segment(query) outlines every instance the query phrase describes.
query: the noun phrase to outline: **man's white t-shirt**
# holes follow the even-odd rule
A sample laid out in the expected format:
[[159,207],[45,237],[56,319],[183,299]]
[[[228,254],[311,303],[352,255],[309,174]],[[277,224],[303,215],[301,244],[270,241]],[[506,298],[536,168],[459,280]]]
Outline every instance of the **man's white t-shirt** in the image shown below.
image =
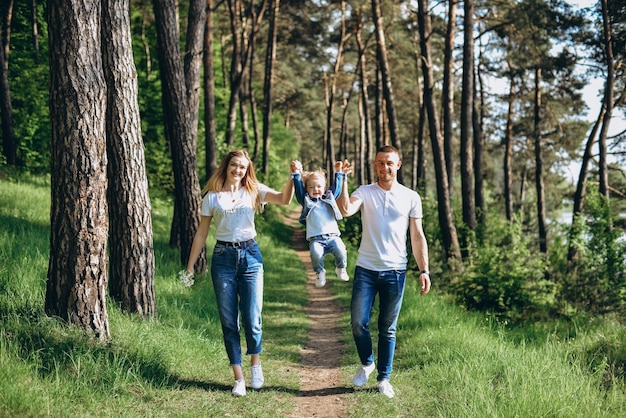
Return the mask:
[[405,270],[407,265],[407,240],[409,224],[409,218],[423,218],[421,198],[418,193],[396,181],[388,192],[375,183],[361,186],[354,191],[352,196],[361,200],[362,204],[360,209],[362,218],[363,231],[356,265],[372,271]]
[[[251,195],[241,188],[233,194],[226,192],[210,192],[205,195],[202,202],[201,214],[204,216],[212,216],[216,226],[216,239],[221,241],[232,242],[240,242],[255,238],[256,234],[254,219],[255,211],[253,208]],[[259,184],[259,191],[262,204],[266,195],[270,189],[263,184]]]

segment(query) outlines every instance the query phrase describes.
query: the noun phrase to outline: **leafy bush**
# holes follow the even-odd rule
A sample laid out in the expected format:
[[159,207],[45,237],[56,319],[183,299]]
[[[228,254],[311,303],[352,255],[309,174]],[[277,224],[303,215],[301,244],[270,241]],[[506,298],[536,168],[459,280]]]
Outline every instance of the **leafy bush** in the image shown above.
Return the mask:
[[596,186],[591,186],[588,192],[583,213],[575,220],[570,236],[571,244],[577,249],[577,257],[569,267],[566,274],[561,273],[560,281],[562,285],[561,297],[575,307],[593,314],[616,313],[624,317],[626,302],[626,244],[622,237],[623,232],[616,228],[612,228],[612,217],[610,208],[607,201],[598,191]]
[[475,249],[475,258],[463,275],[452,280],[451,289],[459,303],[468,309],[489,312],[506,319],[519,319],[524,314],[550,307],[553,302],[554,285],[545,278],[545,261],[529,249],[528,240],[522,232],[521,223],[517,222],[495,221],[489,227],[492,240]]

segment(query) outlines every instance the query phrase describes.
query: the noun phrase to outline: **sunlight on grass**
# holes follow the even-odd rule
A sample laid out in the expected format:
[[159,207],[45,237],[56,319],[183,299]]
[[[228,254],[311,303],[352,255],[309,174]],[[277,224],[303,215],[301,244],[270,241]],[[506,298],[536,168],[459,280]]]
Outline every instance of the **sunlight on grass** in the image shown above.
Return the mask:
[[[291,247],[289,230],[280,220],[280,210],[268,211],[259,218],[259,243],[264,257],[265,275],[263,362],[267,386],[260,391],[250,390],[244,399],[234,398],[230,392],[233,379],[224,348],[212,284],[208,274],[199,274],[193,287],[187,288],[178,283],[176,272],[182,268],[179,253],[168,245],[172,209],[169,201],[153,200],[153,218],[156,268],[155,283],[158,317],[147,321],[122,312],[110,300],[107,305],[112,339],[106,342],[94,341],[77,329],[47,317],[43,312],[49,248],[49,183],[44,180],[0,181],[0,416],[231,416],[284,417],[292,415],[301,380],[297,369],[309,324],[304,310],[307,300],[305,267]],[[443,416],[450,417],[520,416],[597,417],[626,415],[626,392],[623,382],[626,365],[626,330],[608,319],[530,325],[514,329],[483,315],[463,311],[438,293],[436,281],[432,293],[420,298],[416,281],[410,272],[398,329],[398,339],[392,379],[397,395],[392,401],[378,395],[373,377],[367,386],[345,397],[349,417]],[[342,306],[342,338],[346,345],[340,368],[343,374],[341,386],[349,387],[358,362],[349,324],[351,282],[327,285]],[[353,272],[357,249],[349,248],[349,272]],[[250,368],[244,363],[244,372],[249,380]],[[208,238],[209,254],[215,238]]]

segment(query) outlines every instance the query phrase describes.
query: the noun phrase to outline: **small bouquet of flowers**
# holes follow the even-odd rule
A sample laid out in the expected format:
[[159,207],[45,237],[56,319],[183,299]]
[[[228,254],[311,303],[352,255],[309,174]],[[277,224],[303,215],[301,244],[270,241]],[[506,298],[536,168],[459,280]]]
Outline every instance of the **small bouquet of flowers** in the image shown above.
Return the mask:
[[191,287],[194,283],[194,278],[193,280],[194,275],[192,272],[188,272],[185,268],[185,270],[181,270],[178,274],[179,281],[185,286],[187,287]]

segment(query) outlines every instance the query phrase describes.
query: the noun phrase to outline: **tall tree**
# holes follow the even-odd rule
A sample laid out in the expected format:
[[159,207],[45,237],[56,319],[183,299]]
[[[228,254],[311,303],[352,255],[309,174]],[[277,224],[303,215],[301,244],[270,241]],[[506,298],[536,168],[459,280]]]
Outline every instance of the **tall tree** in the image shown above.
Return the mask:
[[545,186],[543,174],[543,158],[541,146],[542,137],[540,123],[541,125],[541,109],[542,105],[541,84],[541,68],[537,67],[535,70],[535,77],[534,102],[533,106],[534,112],[533,133],[535,164],[536,208],[537,206],[537,220],[539,235],[539,241],[540,251],[544,253],[548,252],[547,228],[545,194]]
[[[385,101],[385,106],[387,114],[388,125],[391,144],[397,148],[402,158],[402,145],[398,130],[398,123],[394,100],[394,96],[391,78],[391,73],[388,59],[388,55],[385,38],[382,12],[379,0],[371,0],[372,10],[372,15],[375,26],[375,30],[377,45],[377,56],[379,64],[383,96]],[[403,182],[403,171],[398,171],[398,181]]]
[[445,36],[442,96],[443,128],[443,134],[444,148],[446,159],[446,168],[448,176],[450,193],[452,193],[455,173],[454,170],[454,143],[453,130],[454,108],[454,61],[453,57],[456,32],[456,11],[458,0],[448,0],[447,25]]
[[206,24],[207,4],[207,0],[190,0],[186,34],[184,58],[184,73],[187,97],[187,101],[190,123],[190,136],[189,141],[196,145],[197,143],[199,113],[200,89],[200,75],[201,71],[204,47],[204,32]]
[[431,62],[430,42],[432,31],[428,0],[418,0],[418,25],[420,33],[420,42],[422,69],[424,80],[424,101],[427,112],[435,172],[437,184],[437,192],[439,221],[444,249],[448,258],[461,259],[460,248],[456,228],[454,224],[444,155],[443,144],[439,128],[439,122],[434,99],[434,79]]
[[598,140],[599,152],[599,180],[600,186],[599,190],[608,202],[609,198],[608,170],[607,155],[607,134],[608,132],[613,110],[615,74],[613,48],[613,41],[611,23],[608,7],[608,0],[600,0],[602,13],[603,33],[603,42],[605,63],[607,72],[605,83],[603,105],[605,109],[603,121]]
[[485,93],[483,80],[481,74],[482,53],[478,61],[479,65],[475,66],[474,98],[473,102],[474,106],[472,119],[473,129],[473,140],[474,158],[473,162],[474,174],[474,189],[476,214],[477,222],[483,224],[485,213],[484,188],[484,175],[483,152],[484,148],[483,129],[485,102]]
[[[464,33],[463,56],[463,65],[460,129],[460,160],[462,195],[463,219],[465,225],[469,231],[476,231],[474,182],[473,157],[473,144],[474,78],[474,0],[464,0],[464,12],[463,23]],[[471,250],[473,238],[467,234],[462,234],[463,246],[466,252]]]
[[214,40],[213,9],[213,0],[207,0],[206,24],[204,34],[203,68],[204,86],[204,106],[205,110],[204,114],[205,128],[205,151],[206,181],[210,178],[212,174],[216,171],[218,166],[217,161],[217,134],[216,121],[215,98],[214,56],[214,49],[213,44]]
[[263,122],[263,144],[262,167],[262,172],[266,177],[269,173],[269,157],[271,138],[271,120],[273,109],[273,93],[276,59],[278,21],[280,0],[274,0],[271,9],[271,15],[268,33],[268,37],[265,60],[264,85],[263,89],[264,95]]
[[[188,258],[195,233],[200,222],[200,188],[197,168],[196,145],[194,140],[192,124],[198,121],[192,121],[189,113],[184,73],[180,60],[180,48],[177,15],[177,0],[153,0],[157,33],[158,54],[162,89],[163,114],[170,116],[164,119],[165,133],[171,147],[175,189],[174,219],[172,225],[172,236],[177,235],[179,239],[181,252],[181,263],[185,264]],[[206,271],[206,253],[204,249],[196,264],[196,271]]]
[[359,143],[360,159],[357,160],[358,167],[357,170],[359,177],[359,184],[368,184],[372,182],[371,167],[372,156],[373,152],[371,119],[369,105],[369,82],[367,74],[366,55],[366,44],[362,38],[363,20],[362,14],[364,9],[360,6],[357,10],[357,22],[355,35],[359,59],[358,69],[359,79],[359,90],[360,94],[359,109],[361,128],[361,135]]
[[77,325],[103,339],[110,336],[106,302],[107,270],[107,171],[105,114],[106,110],[106,87],[102,69],[101,34],[101,2],[96,0],[51,0],[48,4],[50,67],[50,111],[52,127],[51,195],[51,224],[50,253],[45,302],[46,313]]
[[325,140],[325,148],[326,152],[324,164],[328,173],[331,173],[334,162],[336,158],[333,135],[333,125],[334,111],[337,92],[337,85],[342,65],[344,52],[344,45],[350,35],[346,33],[345,14],[345,2],[342,0],[340,3],[340,32],[339,41],[337,47],[337,52],[333,68],[333,72],[329,75],[325,74],[325,82],[326,91],[325,95],[326,101],[326,117]]
[[[509,92],[506,99],[508,105],[506,115],[506,126],[504,132],[503,144],[504,152],[503,158],[504,182],[504,190],[505,212],[506,219],[509,221],[513,221],[513,203],[512,180],[512,164],[513,142],[513,126],[514,104],[515,86],[513,77],[511,74],[509,85]],[[511,64],[509,60],[507,60],[508,67],[511,68]]]
[[572,219],[572,224],[573,228],[570,231],[570,239],[568,249],[568,261],[571,262],[577,258],[578,250],[574,242],[575,227],[577,222],[577,218],[581,215],[583,207],[584,200],[586,193],[588,174],[588,167],[592,157],[592,149],[601,124],[604,119],[604,114],[606,109],[604,105],[600,108],[600,113],[589,134],[583,154],[576,189],[573,200]]
[[[156,304],[154,284],[155,267],[151,210],[139,113],[137,75],[132,52],[132,42],[130,28],[130,0],[103,0],[103,65],[107,88],[107,110],[106,125],[108,166],[109,250],[109,292],[112,298],[120,303],[123,310],[146,317],[156,316]],[[117,39],[108,43],[107,39]]]
[[10,85],[8,77],[11,24],[12,18],[14,0],[9,0],[0,7],[1,16],[0,27],[0,110],[2,130],[3,146],[3,154],[5,157],[8,165],[15,165],[17,162],[17,141],[13,126],[13,111],[11,99]]

